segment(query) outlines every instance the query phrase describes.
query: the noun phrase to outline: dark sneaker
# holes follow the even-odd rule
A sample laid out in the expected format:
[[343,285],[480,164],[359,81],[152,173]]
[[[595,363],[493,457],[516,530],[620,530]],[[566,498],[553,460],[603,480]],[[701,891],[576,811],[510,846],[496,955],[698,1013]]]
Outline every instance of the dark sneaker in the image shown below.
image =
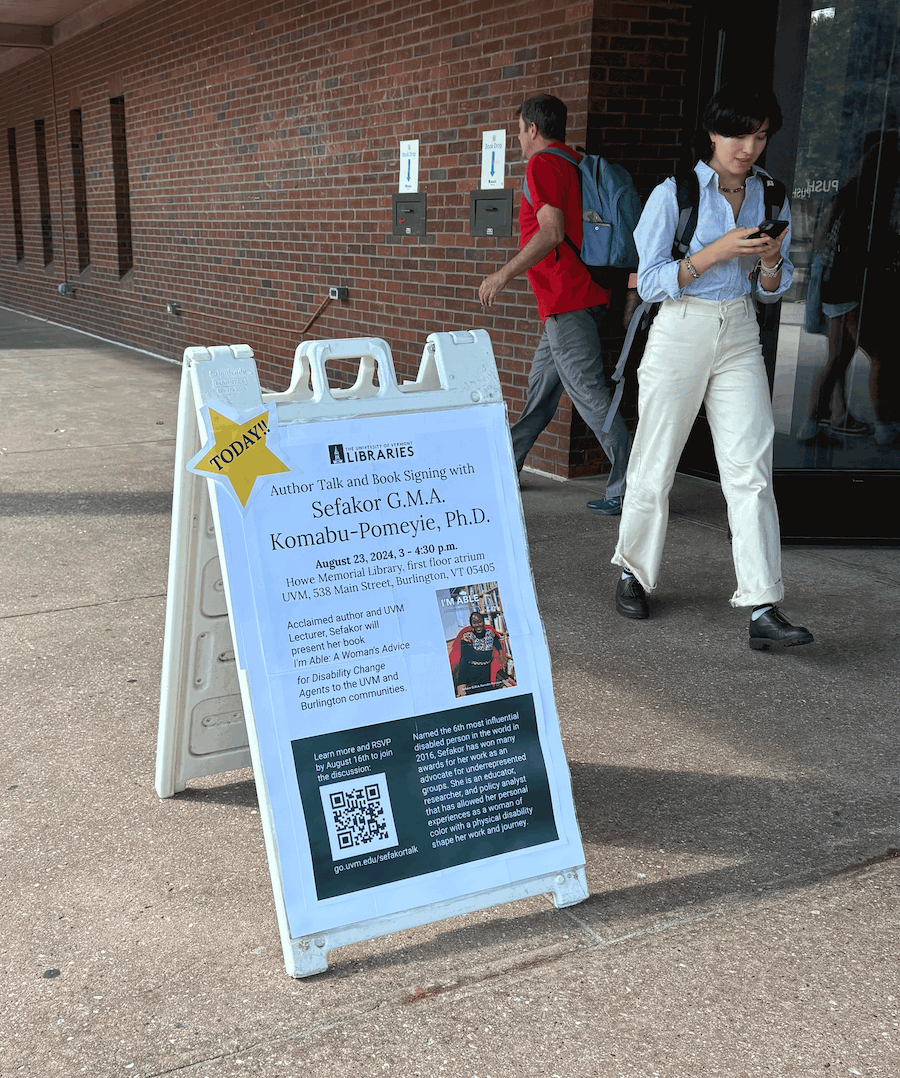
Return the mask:
[[621,514],[622,508],[622,497],[616,497],[612,498],[595,500],[587,502],[587,508],[593,513],[600,515],[615,516]]
[[836,433],[832,431],[830,420],[817,421],[811,418],[806,420],[797,433],[796,438],[798,443],[825,447],[830,446],[837,446],[841,444]]
[[772,606],[758,617],[755,621],[751,619],[749,626],[749,647],[754,650],[770,650],[778,648],[808,644],[814,641],[812,634],[805,628],[792,625],[776,606]]
[[825,424],[830,432],[836,435],[845,436],[856,437],[869,435],[873,433],[874,427],[870,424],[860,420],[848,413],[845,419],[841,422],[829,421]]

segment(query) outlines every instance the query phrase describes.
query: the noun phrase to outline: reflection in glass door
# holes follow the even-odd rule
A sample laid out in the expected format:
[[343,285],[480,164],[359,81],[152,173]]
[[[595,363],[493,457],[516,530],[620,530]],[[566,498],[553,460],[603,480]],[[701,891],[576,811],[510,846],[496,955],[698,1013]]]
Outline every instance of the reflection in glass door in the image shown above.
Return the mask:
[[802,101],[781,101],[786,112],[799,110],[792,204],[795,281],[783,302],[774,385],[777,469],[882,471],[900,469],[900,348],[897,344],[900,301],[900,41],[898,37],[899,0],[836,0],[832,3],[804,3],[808,35]]

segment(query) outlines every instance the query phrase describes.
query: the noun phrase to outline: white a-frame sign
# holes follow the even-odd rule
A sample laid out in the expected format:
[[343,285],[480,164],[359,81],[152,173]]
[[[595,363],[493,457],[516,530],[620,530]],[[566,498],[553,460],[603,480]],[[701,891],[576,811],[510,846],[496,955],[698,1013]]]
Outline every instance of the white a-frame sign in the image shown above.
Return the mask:
[[[326,970],[329,948],[523,897],[550,892],[559,907],[585,899],[584,861],[554,703],[546,642],[537,608],[504,405],[488,334],[476,331],[429,335],[417,380],[398,386],[389,347],[380,339],[304,343],[297,351],[293,384],[286,393],[262,398],[251,350],[245,346],[187,349],[184,359],[157,769],[157,793],[170,797],[192,778],[253,763],[287,971],[300,977]],[[358,364],[356,383],[349,389],[330,388],[326,363]]]

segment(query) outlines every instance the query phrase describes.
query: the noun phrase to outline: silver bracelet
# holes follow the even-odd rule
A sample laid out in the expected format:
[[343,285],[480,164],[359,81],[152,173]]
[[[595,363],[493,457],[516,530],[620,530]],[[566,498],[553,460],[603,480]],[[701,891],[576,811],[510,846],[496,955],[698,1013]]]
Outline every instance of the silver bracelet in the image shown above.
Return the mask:
[[691,261],[690,257],[686,256],[682,261],[694,279],[698,279],[700,275],[696,270]]
[[758,264],[760,275],[767,278],[776,278],[781,272],[784,261],[784,257],[781,257],[775,267],[770,269],[763,265],[761,258]]

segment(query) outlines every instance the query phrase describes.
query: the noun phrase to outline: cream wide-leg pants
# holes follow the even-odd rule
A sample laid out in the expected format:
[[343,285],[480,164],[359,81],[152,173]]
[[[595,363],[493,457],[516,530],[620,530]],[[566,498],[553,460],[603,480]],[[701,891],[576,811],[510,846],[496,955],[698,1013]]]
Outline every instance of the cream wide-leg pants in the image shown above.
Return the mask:
[[690,297],[664,301],[652,326],[639,370],[638,423],[627,473],[627,488],[613,563],[631,570],[646,590],[656,589],[668,521],[669,497],[679,459],[701,405],[705,406],[728,512],[737,587],[730,604],[741,607],[779,602],[783,597],[779,524],[772,486],[773,419],[771,401],[752,299],[748,296],[721,302]]

